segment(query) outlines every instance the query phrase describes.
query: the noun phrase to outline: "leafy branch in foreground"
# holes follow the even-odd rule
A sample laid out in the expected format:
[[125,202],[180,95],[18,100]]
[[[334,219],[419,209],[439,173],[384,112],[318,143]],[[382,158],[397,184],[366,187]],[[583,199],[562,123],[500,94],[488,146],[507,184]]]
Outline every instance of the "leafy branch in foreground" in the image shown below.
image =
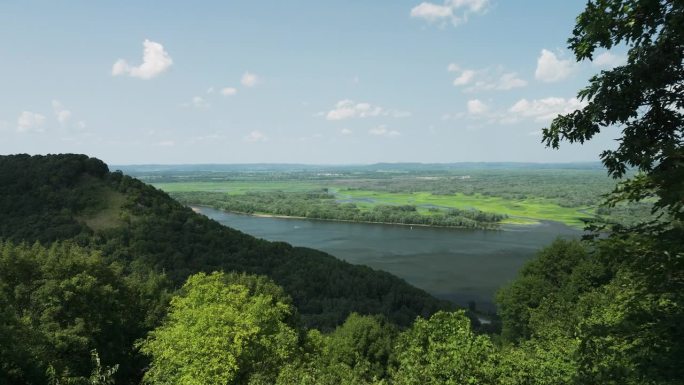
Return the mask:
[[584,143],[606,128],[618,128],[622,132],[616,149],[603,151],[601,158],[610,175],[616,178],[624,177],[629,168],[636,168],[640,175],[626,181],[615,190],[612,203],[623,200],[638,201],[652,196],[656,197],[655,209],[664,209],[674,219],[680,221],[684,218],[684,67],[684,4],[680,1],[625,0],[601,0],[589,2],[585,11],[579,15],[573,35],[568,42],[578,61],[592,59],[596,49],[608,49],[623,45],[629,46],[627,63],[592,77],[588,85],[578,93],[579,98],[588,102],[584,108],[556,118],[549,127],[543,130],[543,141],[547,146],[558,148],[562,140]]

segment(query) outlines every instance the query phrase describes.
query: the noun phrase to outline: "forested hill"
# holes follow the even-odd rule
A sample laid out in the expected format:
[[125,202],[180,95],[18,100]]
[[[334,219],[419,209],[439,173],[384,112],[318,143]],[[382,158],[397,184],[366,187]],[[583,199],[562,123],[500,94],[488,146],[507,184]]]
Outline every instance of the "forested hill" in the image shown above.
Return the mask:
[[344,262],[325,253],[311,249],[295,247],[285,243],[264,241],[223,226],[172,200],[167,194],[119,172],[110,172],[102,161],[82,155],[65,154],[41,156],[18,155],[0,156],[0,239],[16,243],[37,241],[45,245],[55,241],[70,240],[81,246],[102,252],[105,261],[121,265],[125,275],[132,277],[147,277],[151,274],[159,274],[160,285],[170,292],[180,286],[190,274],[202,271],[234,271],[268,275],[292,296],[305,325],[327,329],[339,324],[353,311],[366,314],[383,314],[398,325],[408,325],[418,315],[426,316],[449,305],[389,274]]

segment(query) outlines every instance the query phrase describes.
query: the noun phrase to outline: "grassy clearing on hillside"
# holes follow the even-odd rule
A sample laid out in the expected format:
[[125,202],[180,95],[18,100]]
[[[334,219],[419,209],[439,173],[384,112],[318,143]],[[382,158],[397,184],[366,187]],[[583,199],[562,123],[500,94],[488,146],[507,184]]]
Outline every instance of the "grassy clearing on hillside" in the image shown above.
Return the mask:
[[104,190],[104,188],[100,194],[102,198],[101,208],[97,209],[91,209],[79,216],[78,219],[84,222],[87,226],[93,230],[98,231],[116,227],[124,223],[120,216],[121,211],[126,199],[124,194],[110,190]]
[[[541,220],[547,220],[561,222],[571,226],[579,228],[583,226],[582,218],[588,218],[587,212],[594,212],[592,207],[561,207],[550,199],[542,198],[513,199],[476,194],[468,195],[463,194],[435,195],[429,192],[401,193],[393,193],[368,190],[348,190],[337,186],[329,190],[335,192],[340,200],[354,203],[362,210],[371,210],[378,205],[416,205],[421,215],[434,215],[429,211],[429,207],[464,209],[475,209],[486,212],[509,215],[507,219],[502,222],[508,224],[534,224]],[[292,192],[304,192],[318,190],[329,186],[323,182],[299,181],[224,181],[220,182],[195,182],[159,183],[153,185],[169,193],[178,192],[224,192],[231,195],[238,195],[250,192],[271,192],[275,191]]]

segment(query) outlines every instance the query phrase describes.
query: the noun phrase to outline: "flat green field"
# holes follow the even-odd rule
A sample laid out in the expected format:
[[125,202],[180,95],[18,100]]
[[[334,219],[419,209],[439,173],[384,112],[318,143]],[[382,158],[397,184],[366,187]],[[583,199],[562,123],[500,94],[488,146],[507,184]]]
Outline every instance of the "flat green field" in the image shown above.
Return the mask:
[[356,203],[360,206],[380,204],[408,204],[420,207],[441,207],[463,209],[475,209],[486,212],[505,214],[510,217],[502,223],[517,224],[533,224],[540,220],[548,220],[561,222],[574,227],[582,227],[583,223],[580,218],[588,218],[587,212],[593,212],[590,207],[570,208],[562,207],[546,199],[536,198],[517,200],[486,196],[478,194],[468,195],[463,194],[441,195],[434,195],[428,192],[406,193],[392,193],[358,190],[344,190],[338,192],[339,199],[348,199]]
[[[335,193],[340,201],[355,203],[360,209],[370,209],[377,205],[415,205],[423,215],[432,215],[428,210],[431,207],[441,208],[474,209],[490,213],[505,214],[509,217],[502,223],[513,224],[534,224],[541,220],[558,221],[577,228],[584,226],[581,218],[588,218],[594,210],[590,207],[563,207],[548,199],[542,198],[511,199],[477,194],[467,195],[463,194],[435,195],[429,192],[401,193],[380,192],[371,190],[346,189],[337,185],[329,190]],[[225,192],[226,194],[237,195],[253,192],[281,191],[286,192],[303,192],[317,190],[330,186],[323,181],[223,181],[219,182],[184,182],[158,183],[153,185],[169,193],[178,192]]]

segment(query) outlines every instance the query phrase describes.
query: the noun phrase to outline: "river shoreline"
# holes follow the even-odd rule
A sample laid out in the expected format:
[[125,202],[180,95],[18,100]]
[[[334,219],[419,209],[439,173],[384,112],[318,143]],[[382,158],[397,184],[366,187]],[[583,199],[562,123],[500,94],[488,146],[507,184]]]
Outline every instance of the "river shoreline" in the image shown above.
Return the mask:
[[408,227],[437,228],[446,229],[466,230],[487,231],[506,231],[500,227],[503,226],[516,226],[527,227],[540,226],[542,222],[531,224],[511,224],[507,223],[499,224],[495,228],[483,227],[442,226],[438,225],[385,222],[360,221],[341,219],[312,218],[308,217],[279,215],[258,213],[249,213],[225,210],[211,206],[195,205],[187,205],[195,212],[200,213],[199,208],[208,208],[228,213],[247,216],[263,218],[267,218],[290,219],[346,223],[365,224],[394,225]]

